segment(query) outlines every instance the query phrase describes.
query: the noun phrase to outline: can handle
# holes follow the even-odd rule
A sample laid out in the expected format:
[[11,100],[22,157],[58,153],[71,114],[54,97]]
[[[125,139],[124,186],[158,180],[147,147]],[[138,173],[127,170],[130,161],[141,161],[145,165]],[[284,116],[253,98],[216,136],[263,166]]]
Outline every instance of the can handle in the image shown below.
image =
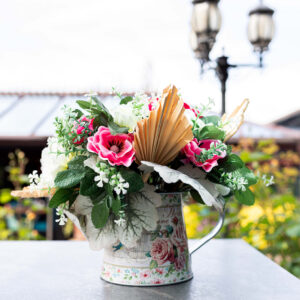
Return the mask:
[[215,227],[205,236],[198,241],[195,245],[191,247],[190,254],[191,255],[212,239],[218,234],[223,226],[225,218],[225,203],[224,199],[220,198],[217,199],[222,202],[222,208],[218,209],[219,214],[219,218],[217,223]]

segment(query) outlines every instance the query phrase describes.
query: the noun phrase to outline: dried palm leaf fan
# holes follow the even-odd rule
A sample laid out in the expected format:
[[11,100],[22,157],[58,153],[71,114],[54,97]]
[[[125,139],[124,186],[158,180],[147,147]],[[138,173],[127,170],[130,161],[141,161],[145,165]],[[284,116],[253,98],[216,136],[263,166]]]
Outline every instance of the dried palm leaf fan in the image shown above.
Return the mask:
[[232,137],[238,130],[240,128],[244,121],[244,114],[247,108],[249,103],[249,99],[245,99],[240,105],[236,107],[236,108],[230,115],[224,114],[222,117],[222,122],[224,125],[223,129],[226,133],[225,140],[223,141],[226,141]]
[[53,188],[50,190],[47,188],[39,190],[31,190],[29,186],[25,187],[21,190],[15,190],[11,192],[11,195],[15,197],[24,198],[35,198],[50,197],[55,193],[55,189]]
[[192,127],[189,122],[184,113],[185,109],[183,106],[183,102],[179,97],[177,93],[178,91],[175,86],[169,86],[164,90],[157,109],[151,112],[149,117],[138,122],[134,136],[134,146],[136,153],[137,162],[146,161],[154,162],[163,165],[165,165],[172,161],[178,154],[183,147],[193,139]]

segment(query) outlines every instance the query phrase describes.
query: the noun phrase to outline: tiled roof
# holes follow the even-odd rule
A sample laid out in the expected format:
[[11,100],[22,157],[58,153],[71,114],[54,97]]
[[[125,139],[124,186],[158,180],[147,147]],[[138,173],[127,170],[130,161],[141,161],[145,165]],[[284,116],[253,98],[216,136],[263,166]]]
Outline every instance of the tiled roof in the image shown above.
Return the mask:
[[278,141],[285,142],[293,142],[300,141],[300,130],[290,129],[290,128],[272,124],[268,125],[262,125],[249,122],[244,122],[244,123],[239,130],[230,141],[235,141],[241,138],[251,138],[256,140],[265,139],[274,139]]
[[[24,93],[4,92],[0,92],[0,138],[15,137],[23,137],[46,136],[53,135],[54,131],[53,120],[55,116],[60,115],[61,107],[66,104],[68,105],[75,106],[76,100],[85,98],[84,95],[88,93],[81,92],[77,93],[72,92],[70,93],[49,92]],[[113,106],[116,102],[113,95],[110,93],[100,93],[99,91],[98,96],[104,102],[107,107]],[[125,95],[133,95],[133,93],[122,93]]]
[[[54,130],[53,121],[54,117],[60,114],[60,108],[66,104],[73,106],[78,99],[84,99],[85,92],[24,92],[20,93],[16,92],[0,92],[0,139],[8,141],[13,140],[27,140],[25,139],[36,140],[54,134]],[[233,142],[242,137],[257,139],[275,139],[284,142],[289,142],[300,141],[300,130],[296,130],[285,127],[272,124],[270,125],[261,125],[249,122],[245,122],[237,133],[232,139]],[[117,103],[112,94],[98,92],[98,96],[108,108],[112,107]],[[124,93],[124,95],[133,95],[133,93]]]

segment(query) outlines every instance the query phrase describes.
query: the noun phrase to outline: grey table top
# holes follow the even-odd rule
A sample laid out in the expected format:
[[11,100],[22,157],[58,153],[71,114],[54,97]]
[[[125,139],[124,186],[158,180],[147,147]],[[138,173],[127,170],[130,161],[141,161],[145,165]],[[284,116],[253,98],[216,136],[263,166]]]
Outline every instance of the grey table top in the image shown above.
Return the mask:
[[193,255],[192,262],[194,277],[191,281],[175,285],[162,287],[127,287],[109,284],[99,279],[102,253],[89,250],[87,242],[55,242],[51,241],[21,242],[0,242],[0,299],[39,299],[44,300],[51,299],[77,299],[132,300],[136,299],[149,300],[178,299],[182,300],[213,299],[240,300],[253,299],[287,300],[300,299],[300,280],[295,277],[274,263],[266,257],[241,240],[225,240],[219,239],[210,242]]

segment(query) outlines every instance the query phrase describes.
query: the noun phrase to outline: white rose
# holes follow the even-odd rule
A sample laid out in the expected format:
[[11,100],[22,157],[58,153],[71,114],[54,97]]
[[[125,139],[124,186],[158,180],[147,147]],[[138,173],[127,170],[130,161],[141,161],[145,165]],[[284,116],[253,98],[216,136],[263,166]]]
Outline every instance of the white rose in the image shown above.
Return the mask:
[[65,169],[69,160],[69,158],[63,154],[56,154],[57,151],[64,151],[62,147],[58,143],[56,138],[49,138],[47,147],[43,149],[41,157],[41,170],[42,172],[40,177],[40,181],[39,185],[43,187],[54,187],[54,180],[58,172],[59,172]]
[[115,108],[113,112],[114,122],[118,124],[120,126],[128,127],[130,132],[134,131],[138,121],[138,117],[134,114],[133,109],[130,103],[129,104],[123,105],[119,105]]

